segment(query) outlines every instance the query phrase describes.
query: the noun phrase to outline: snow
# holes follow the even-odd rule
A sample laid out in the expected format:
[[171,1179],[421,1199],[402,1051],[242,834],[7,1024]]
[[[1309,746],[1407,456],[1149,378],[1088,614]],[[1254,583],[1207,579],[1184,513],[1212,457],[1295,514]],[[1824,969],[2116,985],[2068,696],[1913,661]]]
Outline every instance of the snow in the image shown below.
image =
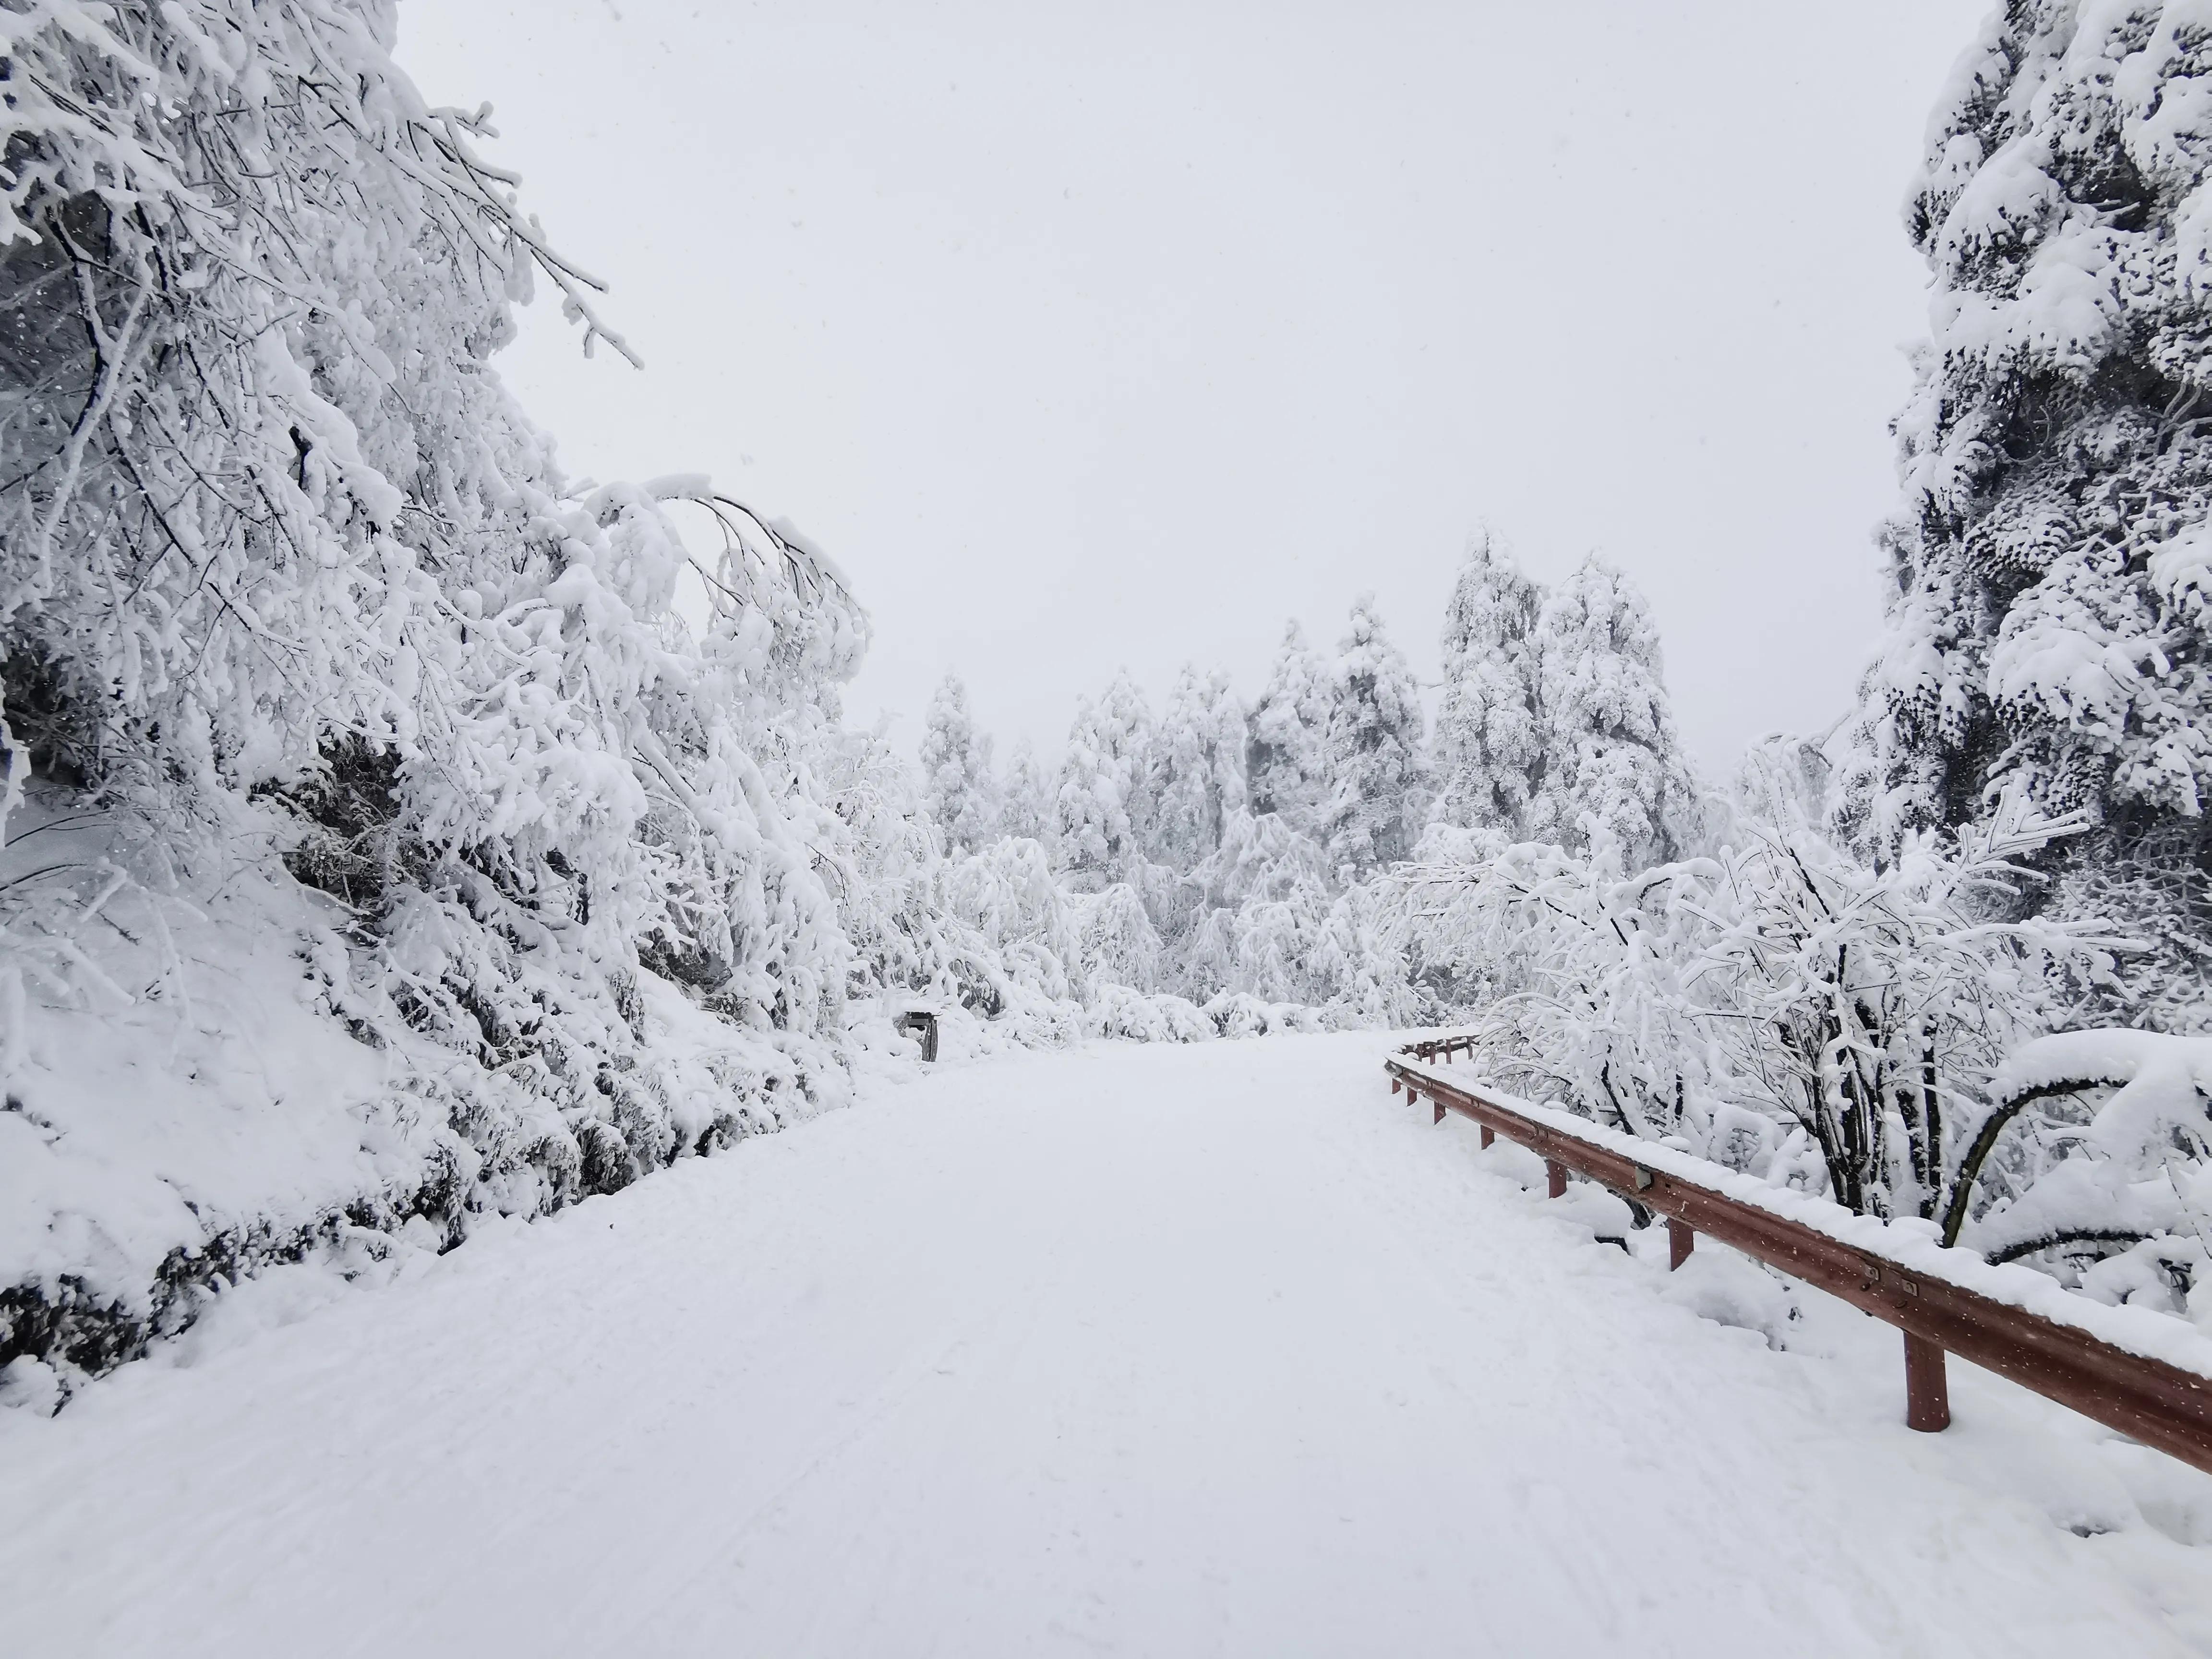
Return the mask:
[[1992,1086],[1996,1098],[2011,1099],[2035,1089],[2106,1083],[2121,1085],[2099,1108],[2092,1127],[2094,1136],[2112,1156],[2138,1162],[2156,1157],[2161,1143],[2170,1145],[2176,1131],[2203,1123],[2206,1097],[2212,1097],[2212,1040],[2128,1030],[2099,1030],[2046,1035],[2015,1049]]
[[[1635,1138],[1559,1109],[1521,1099],[1484,1087],[1484,1097],[1547,1127],[1806,1226],[1929,1279],[1936,1279],[2062,1323],[2132,1353],[2212,1377],[2212,1339],[2181,1321],[2138,1307],[2107,1307],[2068,1291],[2048,1276],[2017,1264],[1991,1264],[1973,1250],[1940,1245],[1936,1223],[1909,1218],[1890,1222],[1853,1212],[1841,1205],[1725,1168],[1656,1141]],[[1414,1079],[1466,1089],[1475,1082],[1465,1070],[1407,1060],[1404,1067]]]
[[1594,1193],[1547,1206],[1534,1158],[1393,1103],[1374,1036],[1077,1050],[869,1080],[860,1103],[526,1225],[497,1222],[447,1256],[402,1251],[373,1291],[289,1268],[246,1285],[179,1343],[83,1390],[58,1418],[0,1411],[0,1591],[13,1651],[77,1655],[941,1653],[2169,1656],[2212,1651],[2212,1482],[1964,1366],[1954,1365],[1954,1430],[1925,1437],[1902,1428],[1895,1334],[1707,1244],[1671,1279],[1656,1230],[1602,1245],[1620,1218]]

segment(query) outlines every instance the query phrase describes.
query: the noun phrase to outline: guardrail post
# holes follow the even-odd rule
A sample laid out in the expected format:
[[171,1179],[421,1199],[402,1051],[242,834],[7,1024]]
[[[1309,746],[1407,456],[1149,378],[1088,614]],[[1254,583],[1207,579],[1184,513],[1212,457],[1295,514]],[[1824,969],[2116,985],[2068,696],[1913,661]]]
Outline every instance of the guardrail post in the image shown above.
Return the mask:
[[1553,1199],[1561,1198],[1566,1191],[1567,1170],[1564,1164],[1555,1161],[1547,1160],[1547,1196]]
[[1668,1222],[1670,1272],[1679,1269],[1692,1253],[1696,1236],[1693,1229],[1684,1222],[1670,1218]]
[[1403,1085],[1401,1079],[1394,1075],[1391,1080],[1391,1093],[1395,1096],[1402,1091]]
[[1434,1102],[1434,1124],[1440,1125],[1443,1122],[1446,1115],[1446,1108],[1441,1098],[1437,1097]]
[[1951,1422],[1945,1352],[1940,1345],[1907,1332],[1904,1334],[1908,1427],[1917,1431],[1936,1432],[1946,1429]]
[[1480,1146],[1484,1149],[1488,1149],[1493,1145],[1495,1139],[1495,1130],[1486,1124],[1480,1127]]

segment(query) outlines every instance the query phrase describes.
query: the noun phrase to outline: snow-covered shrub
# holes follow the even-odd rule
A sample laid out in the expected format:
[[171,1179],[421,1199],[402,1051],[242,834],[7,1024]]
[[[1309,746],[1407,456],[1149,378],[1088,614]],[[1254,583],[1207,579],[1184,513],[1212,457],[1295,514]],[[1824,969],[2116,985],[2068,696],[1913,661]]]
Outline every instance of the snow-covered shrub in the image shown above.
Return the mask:
[[1218,1036],[1214,1023],[1194,1004],[1172,994],[1143,992],[1110,981],[1099,984],[1083,1017],[1085,1034],[1096,1037],[1147,1042],[1185,1043],[1209,1040]]
[[1201,1009],[1220,1036],[1231,1039],[1287,1032],[1312,1032],[1329,1029],[1321,1012],[1296,1003],[1270,1002],[1243,992],[1224,992],[1210,1000]]
[[2036,879],[2019,860],[2074,826],[2037,821],[2016,805],[1990,830],[1915,837],[1881,868],[1862,864],[1802,819],[1756,825],[1713,857],[1632,871],[1601,830],[1587,857],[1540,844],[1516,845],[1478,865],[1409,869],[1395,883],[1394,913],[1419,918],[1431,938],[1455,939],[1465,971],[1486,975],[1491,994],[1477,1020],[1487,1065],[1501,1083],[1644,1137],[1665,1139],[1781,1183],[1800,1185],[1869,1214],[1926,1218],[1954,1237],[1978,1200],[2000,1132],[2017,1110],[2001,1085],[2007,1055],[2070,1018],[2083,985],[2110,975],[2119,942],[2094,923],[2008,920],[2019,885]]

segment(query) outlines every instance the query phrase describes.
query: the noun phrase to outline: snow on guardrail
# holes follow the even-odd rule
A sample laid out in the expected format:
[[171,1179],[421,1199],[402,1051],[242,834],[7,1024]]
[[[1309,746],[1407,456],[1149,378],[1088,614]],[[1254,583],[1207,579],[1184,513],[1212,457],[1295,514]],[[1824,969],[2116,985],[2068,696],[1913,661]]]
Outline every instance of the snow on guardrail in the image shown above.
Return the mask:
[[1460,1113],[1540,1153],[1553,1167],[1553,1193],[1560,1193],[1569,1167],[1666,1216],[1676,1228],[1694,1227],[1832,1292],[1901,1329],[1905,1334],[1909,1419],[1914,1427],[1939,1429],[1949,1422],[1942,1358],[1948,1350],[2200,1468],[2212,1472],[2212,1340],[2171,1316],[2090,1302],[2023,1265],[1990,1263],[1972,1250],[1941,1244],[1934,1221],[1884,1221],[1548,1107],[1497,1092],[1437,1061],[1472,1048],[1467,1037],[1448,1034],[1422,1040],[1385,1061],[1394,1087]]

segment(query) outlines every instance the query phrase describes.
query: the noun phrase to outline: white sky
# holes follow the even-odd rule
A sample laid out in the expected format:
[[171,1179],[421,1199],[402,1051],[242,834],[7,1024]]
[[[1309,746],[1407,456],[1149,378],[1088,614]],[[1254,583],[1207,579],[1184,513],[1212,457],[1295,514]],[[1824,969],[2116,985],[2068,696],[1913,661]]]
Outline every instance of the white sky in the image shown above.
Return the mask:
[[433,101],[496,106],[498,145],[558,247],[613,284],[606,311],[647,359],[641,374],[605,352],[589,363],[543,296],[501,368],[574,471],[601,477],[702,471],[765,514],[787,515],[844,565],[874,616],[877,642],[848,705],[857,720],[896,710],[895,741],[911,750],[935,681],[957,666],[986,726],[1056,754],[1078,696],[1126,664],[1159,700],[1182,662],[1225,666],[1256,696],[1288,615],[1333,647],[1352,596],[1370,587],[1418,670],[1434,678],[1441,608],[1468,532],[1486,518],[1547,580],[1595,547],[1631,572],[1654,600],[1680,725],[1699,760],[1717,769],[1764,731],[1823,727],[1844,708],[1877,631],[1881,598],[1872,531],[1895,495],[1887,422],[1908,386],[1899,346],[1924,331],[1925,289],[1898,215],[1935,93],[1990,0],[1644,0],[1071,6],[821,0],[406,0],[400,56]]

